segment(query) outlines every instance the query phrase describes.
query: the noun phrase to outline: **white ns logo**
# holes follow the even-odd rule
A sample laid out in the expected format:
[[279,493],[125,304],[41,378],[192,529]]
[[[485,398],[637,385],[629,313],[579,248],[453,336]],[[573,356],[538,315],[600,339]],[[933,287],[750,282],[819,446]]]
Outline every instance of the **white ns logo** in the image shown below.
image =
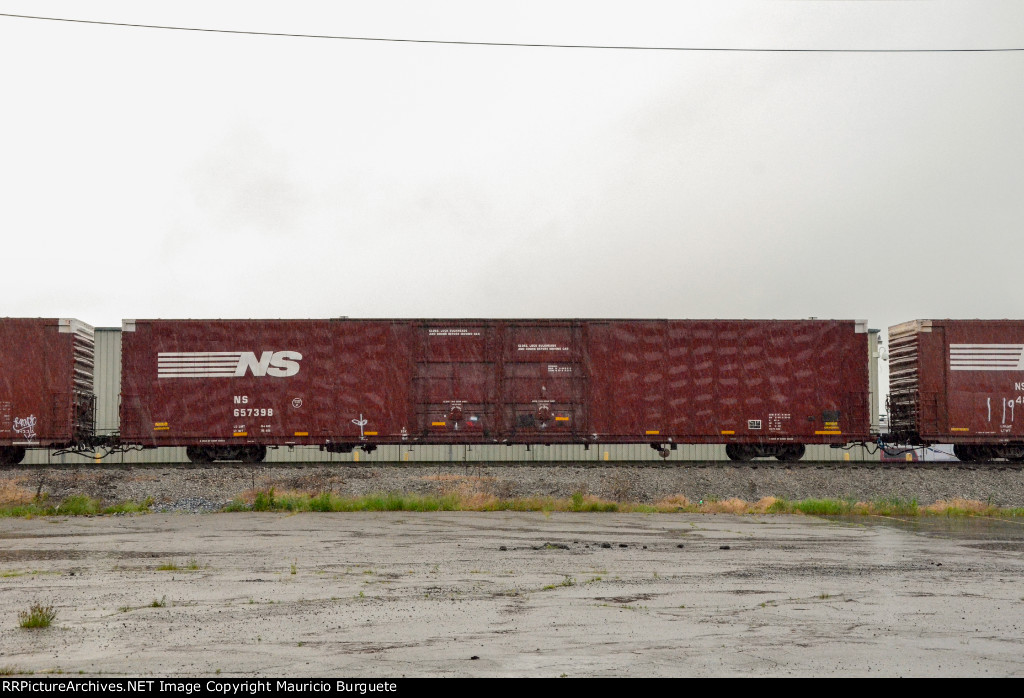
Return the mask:
[[268,375],[275,377],[288,377],[296,374],[300,371],[299,361],[303,358],[300,353],[293,351],[280,351],[276,352],[264,351],[258,360],[254,352],[242,352],[234,376],[243,376],[250,370],[253,376],[262,377]]

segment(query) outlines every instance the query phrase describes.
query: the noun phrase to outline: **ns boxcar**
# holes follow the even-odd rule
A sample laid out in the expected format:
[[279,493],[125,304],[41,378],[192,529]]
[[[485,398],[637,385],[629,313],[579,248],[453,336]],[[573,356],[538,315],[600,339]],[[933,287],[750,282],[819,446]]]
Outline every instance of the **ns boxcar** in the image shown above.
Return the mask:
[[955,456],[963,462],[996,458],[1024,461],[1024,320],[912,320],[889,328],[890,395],[889,404],[891,439],[915,444],[953,443]]
[[92,438],[94,429],[93,390],[93,327],[74,319],[0,318],[0,465],[21,462],[27,448],[50,447],[69,447]]
[[665,453],[679,443],[725,443],[731,459],[772,456],[785,460],[801,458],[806,444],[843,444],[871,439],[870,335],[864,322],[824,320],[335,320],[125,320],[122,336],[121,440],[149,447],[184,445],[191,460],[263,460],[268,446],[316,445],[330,452],[370,451],[382,444],[481,443],[534,444],[647,443]]

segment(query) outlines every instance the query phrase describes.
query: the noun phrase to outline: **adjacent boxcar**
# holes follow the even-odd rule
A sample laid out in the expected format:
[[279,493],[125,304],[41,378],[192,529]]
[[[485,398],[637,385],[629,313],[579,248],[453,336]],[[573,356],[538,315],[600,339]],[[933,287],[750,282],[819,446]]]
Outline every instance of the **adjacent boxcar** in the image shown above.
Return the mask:
[[948,320],[917,320],[889,327],[890,399],[890,431],[895,439],[915,444],[953,443],[956,457],[964,461],[1002,458],[1024,462],[1024,320]]
[[220,459],[262,460],[268,446],[318,445],[329,451],[373,450],[378,444],[483,443],[648,443],[664,452],[679,443],[726,443],[730,457],[741,460],[764,455],[796,460],[808,444],[840,444],[871,439],[870,336],[863,322],[822,320],[334,320],[126,320],[122,335],[121,440],[148,446],[185,445],[193,461]]
[[0,318],[0,463],[11,464],[22,462],[27,447],[65,447],[91,440],[94,431],[93,386],[93,328],[75,319]]

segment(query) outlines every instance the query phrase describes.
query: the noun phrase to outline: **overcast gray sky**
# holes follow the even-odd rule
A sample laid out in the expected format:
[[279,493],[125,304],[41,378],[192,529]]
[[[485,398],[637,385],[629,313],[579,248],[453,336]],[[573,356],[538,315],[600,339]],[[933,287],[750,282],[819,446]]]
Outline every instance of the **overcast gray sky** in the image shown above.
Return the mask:
[[[0,17],[0,232],[0,315],[76,317],[98,326],[136,317],[473,317],[867,318],[875,328],[921,317],[1021,317],[1024,312],[1024,53],[811,53],[644,51],[439,45],[252,36],[89,25]],[[1015,0],[925,1],[469,1],[265,2],[0,0],[0,12],[107,21],[270,32],[467,41],[728,48],[823,49],[1024,48],[1024,3]]]

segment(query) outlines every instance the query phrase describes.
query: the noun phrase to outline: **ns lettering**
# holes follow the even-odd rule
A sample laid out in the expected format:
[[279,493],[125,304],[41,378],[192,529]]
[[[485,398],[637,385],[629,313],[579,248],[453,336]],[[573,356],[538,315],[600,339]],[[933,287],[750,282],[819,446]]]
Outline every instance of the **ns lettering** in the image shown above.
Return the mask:
[[241,356],[235,372],[235,376],[243,376],[250,371],[255,376],[289,377],[298,373],[300,367],[298,362],[303,358],[301,353],[293,351],[280,351],[276,352],[264,351],[258,361],[254,352],[244,352]]

